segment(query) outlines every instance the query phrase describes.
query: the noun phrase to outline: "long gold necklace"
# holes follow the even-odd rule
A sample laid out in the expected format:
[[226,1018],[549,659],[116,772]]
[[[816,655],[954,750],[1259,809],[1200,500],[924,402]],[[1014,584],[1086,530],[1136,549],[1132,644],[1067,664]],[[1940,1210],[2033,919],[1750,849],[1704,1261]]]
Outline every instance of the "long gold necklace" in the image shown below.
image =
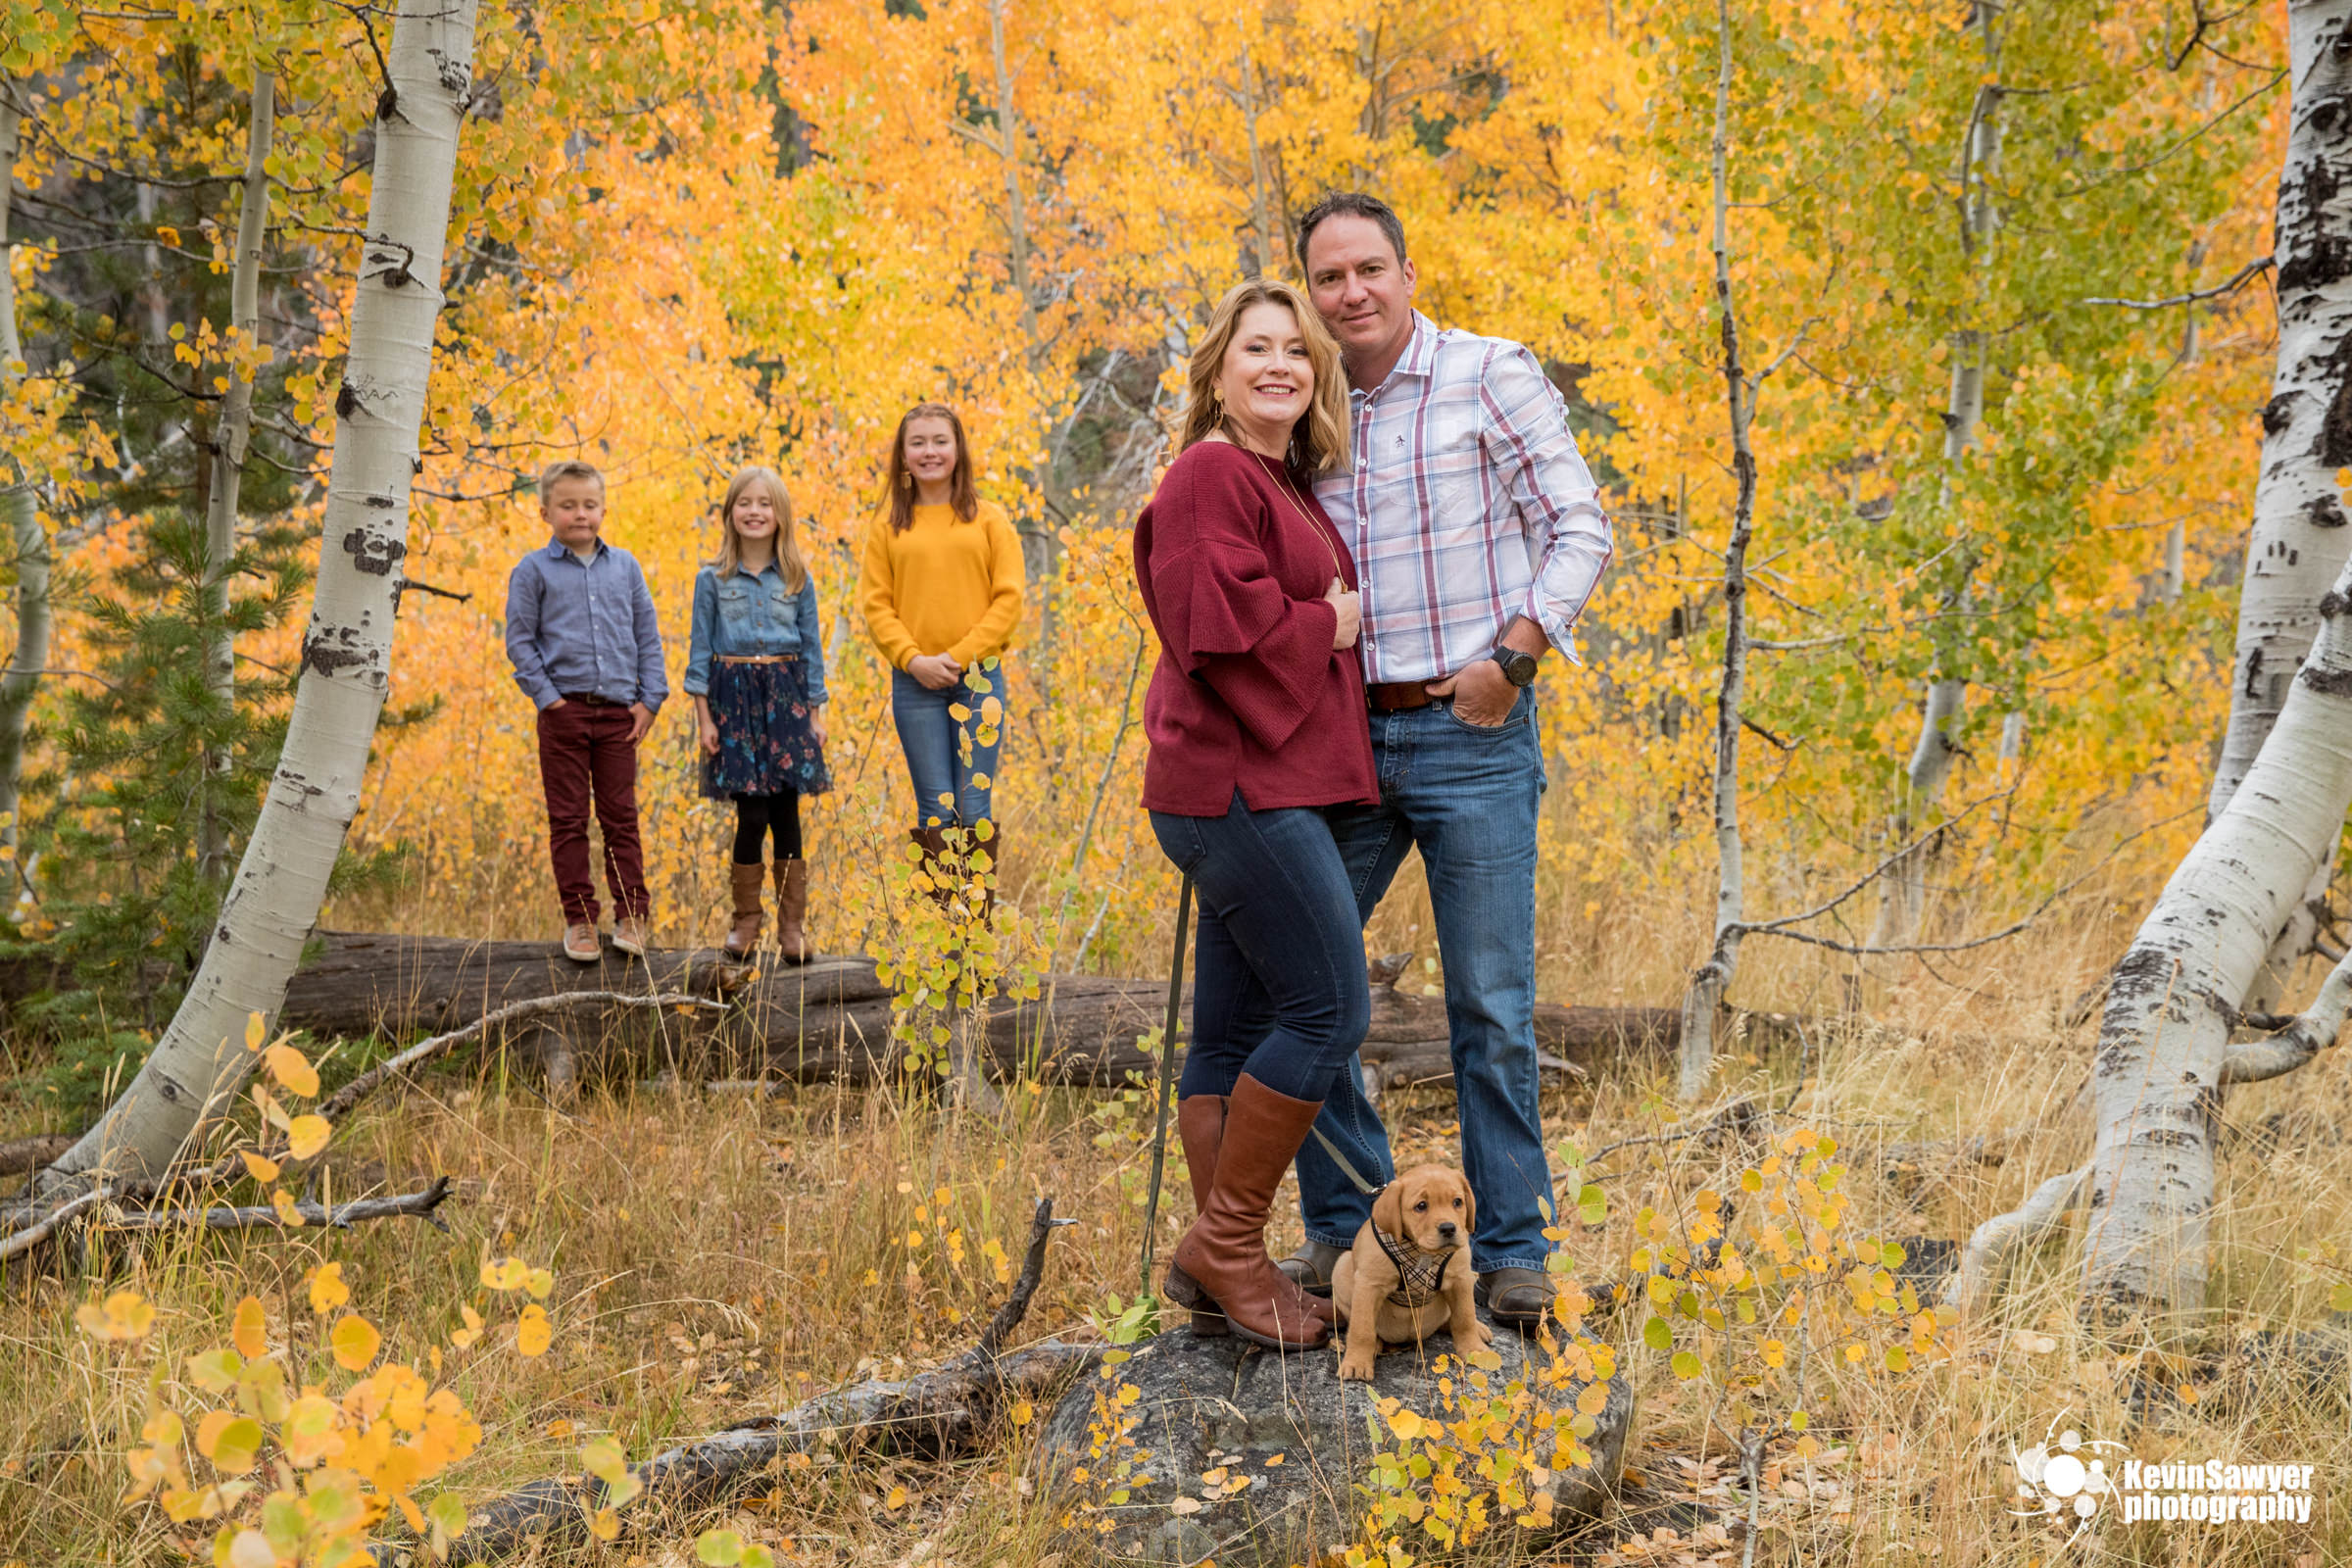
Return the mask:
[[1326,547],[1334,565],[1335,577],[1344,583],[1346,575],[1331,537],[1316,525],[1301,504],[1294,495],[1288,484],[1262,455],[1250,448],[1245,448],[1255,459],[1293,510]]

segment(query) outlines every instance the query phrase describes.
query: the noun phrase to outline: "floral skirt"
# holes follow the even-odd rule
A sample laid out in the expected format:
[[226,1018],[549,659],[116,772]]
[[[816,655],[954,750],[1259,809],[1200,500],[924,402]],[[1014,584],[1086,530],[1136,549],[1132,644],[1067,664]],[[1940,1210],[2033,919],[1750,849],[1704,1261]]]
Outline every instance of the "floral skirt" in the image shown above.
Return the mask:
[[720,741],[718,753],[703,759],[703,793],[708,799],[726,800],[740,795],[821,794],[830,790],[830,773],[812,726],[815,715],[803,697],[795,663],[730,663],[714,660],[708,701]]

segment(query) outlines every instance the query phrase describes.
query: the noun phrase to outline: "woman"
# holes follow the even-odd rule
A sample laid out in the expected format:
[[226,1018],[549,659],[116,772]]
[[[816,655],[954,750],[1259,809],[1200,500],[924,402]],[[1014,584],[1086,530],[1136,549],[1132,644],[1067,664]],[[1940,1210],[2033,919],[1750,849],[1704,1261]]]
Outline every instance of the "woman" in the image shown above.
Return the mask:
[[1002,507],[977,498],[969,450],[960,418],[946,405],[924,402],[904,415],[890,448],[881,513],[869,530],[863,556],[862,605],[871,639],[893,668],[893,714],[913,787],[916,824],[909,833],[935,867],[955,832],[958,854],[968,854],[973,840],[987,841],[992,860],[1001,861],[1002,833],[991,821],[991,795],[1004,720],[1004,686],[1000,658],[1021,615],[1024,583],[1021,545]]
[[1312,1348],[1330,1338],[1330,1303],[1306,1296],[1268,1256],[1264,1237],[1276,1190],[1315,1119],[1330,1085],[1366,1033],[1370,1003],[1354,896],[1323,808],[1378,800],[1358,659],[1354,564],[1313,495],[1313,477],[1348,466],[1348,398],[1336,345],[1307,301],[1287,283],[1254,278],[1222,299],[1191,362],[1177,456],[1135,528],[1140,592],[1162,644],[1144,710],[1149,743],[1144,801],[1164,853],[1197,883],[1200,906],[1193,1033],[1179,1089],[1178,1121],[1200,1215],[1175,1251],[1165,1294],[1193,1310],[1196,1333],[1233,1332],[1276,1349]]
[[800,824],[800,798],[829,789],[821,712],[827,697],[816,587],[796,540],[790,495],[773,469],[749,466],[736,473],[722,501],[720,548],[696,576],[685,686],[695,705],[707,799],[734,801],[738,815],[729,858],[733,919],[722,950],[736,964],[748,959],[761,933],[764,840],[773,837],[779,954],[788,964],[806,963],[813,954],[805,932],[808,883]]

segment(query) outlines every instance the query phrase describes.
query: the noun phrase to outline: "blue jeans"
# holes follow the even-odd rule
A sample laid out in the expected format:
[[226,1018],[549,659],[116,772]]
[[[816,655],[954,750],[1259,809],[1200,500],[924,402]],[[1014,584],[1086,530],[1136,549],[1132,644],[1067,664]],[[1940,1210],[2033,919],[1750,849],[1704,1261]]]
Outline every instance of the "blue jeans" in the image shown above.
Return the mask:
[[[988,680],[990,692],[982,695],[961,682],[942,690],[931,690],[904,670],[893,670],[892,713],[909,770],[919,825],[969,827],[991,816],[991,793],[1001,749],[1004,716],[988,727],[997,737],[983,744],[981,706],[989,695],[1003,703],[1005,685],[1001,665],[988,671],[970,670]],[[961,704],[970,715],[958,721],[949,710]]]
[[1152,830],[1172,862],[1194,879],[1200,907],[1192,1032],[1178,1092],[1181,1097],[1230,1094],[1243,1072],[1293,1100],[1323,1102],[1368,1031],[1371,1003],[1353,888],[1324,812],[1313,808],[1249,809],[1238,791],[1221,818],[1151,812]]
[[[1443,963],[1464,1166],[1478,1204],[1472,1259],[1481,1274],[1505,1266],[1543,1270],[1548,1251],[1544,1209],[1553,1199],[1540,1117],[1534,1013],[1534,937],[1538,805],[1544,782],[1533,694],[1523,691],[1503,724],[1484,729],[1455,716],[1450,702],[1370,717],[1382,805],[1335,808],[1330,820],[1363,918],[1369,919],[1409,849],[1417,846],[1423,858]],[[1307,1236],[1346,1249],[1369,1214],[1370,1203],[1311,1138],[1297,1160]],[[1317,1125],[1367,1180],[1377,1183],[1392,1175],[1392,1159],[1382,1123],[1362,1094],[1359,1059],[1337,1077]]]

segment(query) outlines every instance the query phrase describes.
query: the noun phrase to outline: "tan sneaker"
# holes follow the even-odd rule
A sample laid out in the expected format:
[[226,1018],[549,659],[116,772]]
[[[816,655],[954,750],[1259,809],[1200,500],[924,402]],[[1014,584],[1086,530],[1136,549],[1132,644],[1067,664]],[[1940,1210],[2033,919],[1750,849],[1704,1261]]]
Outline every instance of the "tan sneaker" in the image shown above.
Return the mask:
[[645,956],[649,933],[649,921],[645,915],[626,915],[617,919],[613,936],[613,946],[625,954],[639,957]]
[[602,957],[602,951],[597,927],[592,923],[575,923],[566,927],[562,947],[566,957],[581,962],[596,962]]

